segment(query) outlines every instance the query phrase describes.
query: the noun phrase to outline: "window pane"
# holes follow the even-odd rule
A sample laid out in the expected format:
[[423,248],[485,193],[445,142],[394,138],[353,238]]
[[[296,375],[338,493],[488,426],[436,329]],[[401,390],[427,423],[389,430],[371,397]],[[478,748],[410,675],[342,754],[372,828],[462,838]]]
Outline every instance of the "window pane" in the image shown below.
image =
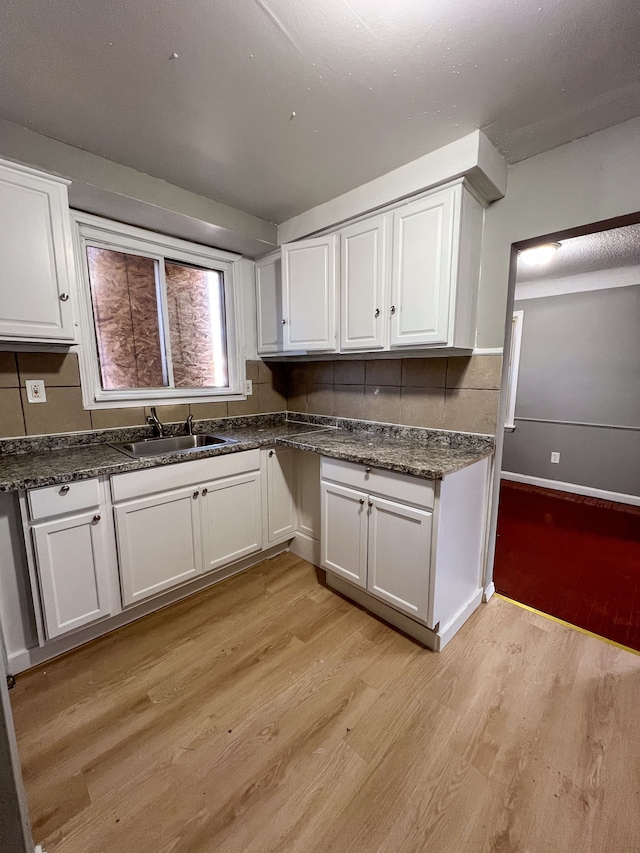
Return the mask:
[[158,305],[156,279],[156,262],[150,258],[93,247],[87,247],[88,268],[99,358],[101,382],[103,390],[116,390],[160,387],[168,385],[158,319]]
[[224,302],[223,276],[221,272],[203,269],[167,260],[165,267],[169,329],[174,382],[175,387],[199,388],[204,387],[228,387],[228,378]]

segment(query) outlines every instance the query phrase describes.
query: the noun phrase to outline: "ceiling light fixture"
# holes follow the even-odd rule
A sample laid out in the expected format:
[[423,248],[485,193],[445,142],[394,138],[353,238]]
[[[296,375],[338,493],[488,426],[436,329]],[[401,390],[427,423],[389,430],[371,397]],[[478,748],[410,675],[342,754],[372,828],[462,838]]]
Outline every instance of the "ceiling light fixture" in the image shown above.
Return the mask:
[[531,247],[520,251],[519,258],[525,263],[530,266],[542,266],[548,264],[554,257],[561,244],[556,242]]

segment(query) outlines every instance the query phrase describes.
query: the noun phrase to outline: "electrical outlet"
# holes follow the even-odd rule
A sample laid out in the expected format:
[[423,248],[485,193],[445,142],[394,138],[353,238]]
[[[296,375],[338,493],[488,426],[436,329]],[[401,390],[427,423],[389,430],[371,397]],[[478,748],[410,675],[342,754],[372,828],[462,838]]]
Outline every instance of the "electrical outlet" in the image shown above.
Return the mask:
[[26,389],[28,402],[33,403],[42,403],[46,402],[46,398],[45,385],[43,380],[26,380]]
[[560,453],[558,452],[551,452],[551,463],[559,463],[560,461]]
[[245,384],[244,391],[246,396],[251,396],[253,392],[252,389],[252,380],[245,380],[244,386]]

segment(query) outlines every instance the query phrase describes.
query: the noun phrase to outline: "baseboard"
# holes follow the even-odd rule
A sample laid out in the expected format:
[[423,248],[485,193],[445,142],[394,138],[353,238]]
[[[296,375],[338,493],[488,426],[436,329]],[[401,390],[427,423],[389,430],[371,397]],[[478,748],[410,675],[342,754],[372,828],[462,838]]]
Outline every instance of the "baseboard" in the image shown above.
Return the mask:
[[482,601],[486,603],[490,600],[495,593],[495,585],[493,581],[485,588]]
[[640,506],[640,496],[630,495],[569,483],[510,472],[501,472],[501,479],[566,492],[613,502],[636,506]]
[[297,532],[294,538],[290,543],[289,550],[297,556],[307,561],[316,566],[320,567],[320,542],[304,533]]
[[438,651],[443,649],[478,607],[482,603],[484,592],[480,587],[447,625],[440,627],[437,633]]

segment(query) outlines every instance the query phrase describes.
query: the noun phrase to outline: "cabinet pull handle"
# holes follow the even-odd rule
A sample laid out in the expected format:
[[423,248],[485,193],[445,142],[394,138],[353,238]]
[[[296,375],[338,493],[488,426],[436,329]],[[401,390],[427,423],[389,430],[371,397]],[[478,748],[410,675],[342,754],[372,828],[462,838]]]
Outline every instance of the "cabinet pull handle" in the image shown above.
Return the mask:
[[206,496],[208,492],[208,487],[207,489],[206,487],[202,489],[202,496]]
[[392,315],[395,314],[396,310],[396,308],[393,304],[391,307],[391,313]]
[[100,514],[95,514],[92,520],[92,521],[96,523],[100,521],[101,517]]
[[273,451],[275,450],[270,450],[269,453],[269,457],[273,457],[275,452]]
[[66,302],[69,298],[69,294],[67,293],[61,293],[59,297],[60,301]]
[[375,318],[378,318],[380,315],[380,309],[378,308],[376,308],[374,315]]
[[63,485],[60,489],[59,493],[62,495],[66,495],[69,492],[70,488],[68,485]]
[[362,497],[360,500],[359,498],[359,503],[361,506],[364,505],[365,501]]
[[199,495],[199,491],[197,490],[193,492],[193,499],[197,499]]

